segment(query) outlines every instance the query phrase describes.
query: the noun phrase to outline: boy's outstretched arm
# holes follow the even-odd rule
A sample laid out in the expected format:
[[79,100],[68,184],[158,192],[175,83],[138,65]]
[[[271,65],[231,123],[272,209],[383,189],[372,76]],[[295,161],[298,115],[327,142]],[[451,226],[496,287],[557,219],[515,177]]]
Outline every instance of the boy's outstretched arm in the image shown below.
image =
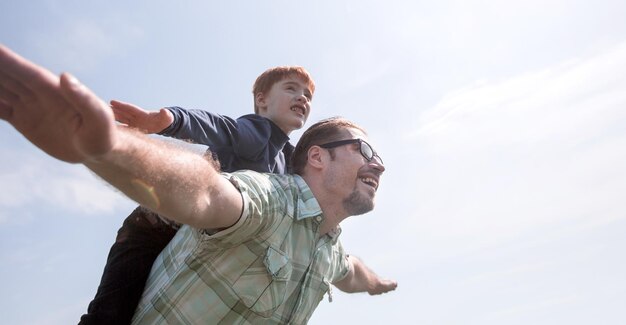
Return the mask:
[[364,263],[354,256],[351,255],[347,258],[349,259],[350,269],[348,275],[339,281],[332,283],[339,289],[348,293],[367,292],[371,295],[376,295],[395,290],[397,286],[397,282],[393,280],[383,279],[366,267]]
[[0,44],[0,117],[10,123],[32,143],[53,157],[67,162],[83,164],[134,200],[173,220],[201,228],[221,228],[230,226],[238,220],[242,209],[241,195],[232,184],[218,173],[212,162],[199,155],[156,141],[136,132],[116,127],[111,109],[93,93],[70,75],[64,74],[59,78],[47,70],[21,57]]
[[137,129],[145,133],[159,133],[168,127],[173,123],[174,119],[173,115],[169,110],[162,108],[158,111],[148,111],[136,105],[116,100],[111,100],[110,105],[117,121],[126,125]]

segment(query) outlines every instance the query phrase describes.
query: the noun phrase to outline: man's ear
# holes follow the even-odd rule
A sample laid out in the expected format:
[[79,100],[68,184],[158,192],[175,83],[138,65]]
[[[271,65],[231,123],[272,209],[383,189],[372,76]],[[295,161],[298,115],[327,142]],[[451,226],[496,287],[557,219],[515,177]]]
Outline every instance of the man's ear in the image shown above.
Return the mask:
[[324,155],[325,150],[318,146],[311,146],[308,151],[307,156],[307,163],[311,165],[313,168],[320,169],[324,167],[325,166]]

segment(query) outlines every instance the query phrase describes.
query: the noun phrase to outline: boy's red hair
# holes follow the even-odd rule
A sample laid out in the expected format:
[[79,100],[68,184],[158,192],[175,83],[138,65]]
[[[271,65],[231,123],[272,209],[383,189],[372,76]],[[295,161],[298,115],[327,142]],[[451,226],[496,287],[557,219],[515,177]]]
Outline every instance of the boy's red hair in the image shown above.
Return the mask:
[[278,66],[267,70],[258,76],[253,86],[252,92],[254,97],[254,110],[257,115],[259,113],[256,103],[256,95],[259,93],[267,94],[275,83],[289,77],[295,77],[304,82],[313,96],[315,89],[315,84],[309,73],[303,67],[297,66]]

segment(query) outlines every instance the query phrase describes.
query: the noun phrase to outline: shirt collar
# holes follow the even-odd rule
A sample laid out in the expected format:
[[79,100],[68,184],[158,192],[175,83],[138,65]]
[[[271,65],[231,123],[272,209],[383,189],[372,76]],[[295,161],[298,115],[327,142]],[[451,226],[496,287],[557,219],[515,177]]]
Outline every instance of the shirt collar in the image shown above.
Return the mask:
[[[294,181],[299,189],[300,196],[297,203],[299,212],[297,216],[297,220],[301,220],[314,217],[316,222],[321,223],[324,219],[321,208],[318,202],[311,191],[309,187],[302,177],[294,174],[293,177]],[[342,231],[340,225],[338,225],[326,234],[330,238],[333,243],[335,243]]]
[[300,195],[297,202],[297,206],[298,212],[297,219],[300,220],[308,218],[315,217],[319,216],[323,218],[321,207],[311,191],[309,187],[302,177],[298,175],[293,175],[294,181],[298,187]]
[[280,150],[287,144],[290,139],[282,130],[282,129],[275,124],[272,120],[265,118],[269,123],[272,129],[270,138],[270,142],[276,147]]

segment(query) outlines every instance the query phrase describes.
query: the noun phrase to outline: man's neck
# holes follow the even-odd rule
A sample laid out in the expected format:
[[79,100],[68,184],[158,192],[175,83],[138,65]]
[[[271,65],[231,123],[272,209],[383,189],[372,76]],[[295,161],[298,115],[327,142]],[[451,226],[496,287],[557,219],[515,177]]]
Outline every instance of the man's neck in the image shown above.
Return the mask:
[[339,222],[334,222],[325,217],[320,227],[320,229],[319,233],[320,237],[325,235],[327,234],[334,229],[339,225]]
[[319,179],[320,178],[303,176],[303,178],[309,187],[313,195],[316,199],[322,211],[324,217],[319,232],[321,237],[337,227],[341,221],[345,219],[349,216],[343,207],[342,201],[338,199],[338,198],[328,194],[321,186]]

